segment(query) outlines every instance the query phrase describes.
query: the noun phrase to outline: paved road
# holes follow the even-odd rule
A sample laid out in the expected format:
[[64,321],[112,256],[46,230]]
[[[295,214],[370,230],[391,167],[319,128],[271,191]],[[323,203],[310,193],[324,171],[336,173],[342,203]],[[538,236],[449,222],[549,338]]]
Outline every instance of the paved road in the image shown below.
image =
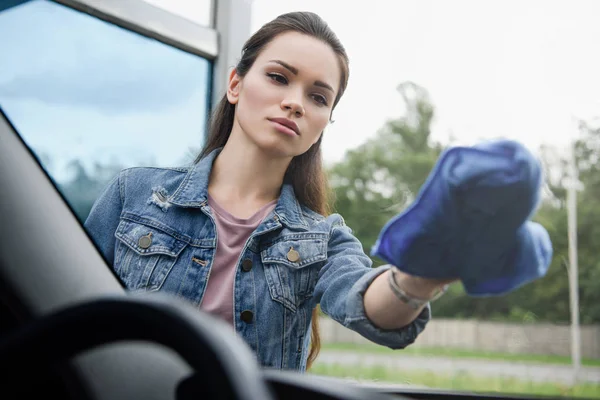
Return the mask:
[[[517,378],[525,381],[540,382],[554,382],[566,384],[571,384],[573,380],[572,368],[568,365],[539,364],[475,359],[415,356],[399,355],[329,351],[323,350],[320,354],[316,362],[329,364],[358,365],[366,367],[371,366],[384,366],[395,369],[422,370],[446,373],[451,375],[463,372],[472,375]],[[582,367],[579,377],[579,381],[600,384],[600,367]]]

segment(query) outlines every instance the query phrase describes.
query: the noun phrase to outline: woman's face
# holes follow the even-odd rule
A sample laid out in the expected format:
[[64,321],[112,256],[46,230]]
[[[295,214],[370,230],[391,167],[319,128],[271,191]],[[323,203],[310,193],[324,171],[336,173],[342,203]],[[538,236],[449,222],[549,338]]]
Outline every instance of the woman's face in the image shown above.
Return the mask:
[[305,153],[318,139],[328,123],[339,86],[341,74],[338,58],[329,45],[310,36],[295,32],[286,32],[274,38],[261,52],[245,77],[241,78],[232,72],[227,94],[229,102],[236,105],[234,129],[239,127],[245,136],[258,147],[277,157],[292,157]]

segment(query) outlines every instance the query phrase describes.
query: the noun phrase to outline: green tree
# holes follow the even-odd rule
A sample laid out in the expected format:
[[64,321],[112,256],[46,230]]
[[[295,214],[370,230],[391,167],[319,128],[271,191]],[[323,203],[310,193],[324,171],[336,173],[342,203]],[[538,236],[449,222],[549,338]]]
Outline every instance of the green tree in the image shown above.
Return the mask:
[[[341,214],[363,244],[368,255],[382,227],[389,219],[407,206],[424,182],[442,150],[442,145],[431,141],[431,126],[434,116],[434,109],[425,89],[411,82],[406,82],[399,85],[397,89],[404,101],[406,112],[402,117],[388,122],[374,137],[356,149],[348,151],[342,161],[334,166],[329,172],[329,177],[335,193],[335,210]],[[374,260],[376,265],[380,265],[382,260]]]
[[[404,100],[405,110],[401,117],[387,122],[375,136],[359,147],[347,152],[343,160],[330,169],[330,180],[336,196],[335,210],[341,214],[369,253],[385,223],[408,206],[424,183],[443,149],[442,145],[431,140],[431,125],[435,115],[434,108],[425,89],[411,82],[406,82],[398,86],[398,91]],[[523,322],[547,321],[567,323],[570,319],[568,267],[567,215],[565,203],[566,195],[563,185],[567,172],[567,162],[564,154],[545,146],[542,150],[542,160],[546,173],[546,195],[533,219],[541,223],[549,232],[554,248],[553,261],[546,276],[528,284],[504,296],[477,298],[467,296],[460,284],[453,285],[447,294],[435,306],[436,317],[467,318]],[[581,322],[586,323],[600,323],[600,258],[597,254],[600,247],[600,130],[581,122],[581,138],[575,144],[576,161],[580,179],[586,188],[578,195],[578,221],[580,306]],[[381,260],[374,259],[374,266],[383,264]]]
[[86,170],[81,160],[74,159],[68,164],[73,176],[70,180],[63,182],[58,182],[58,187],[76,215],[81,222],[85,221],[94,203],[109,182],[116,176],[123,166],[115,162],[106,164],[95,163],[91,171]]
[[[584,189],[577,194],[577,220],[580,314],[582,323],[600,322],[600,259],[597,254],[600,247],[600,170],[600,128],[595,128],[589,123],[581,121],[579,126],[580,136],[574,144],[575,163]],[[548,176],[548,187],[552,197],[541,207],[537,217],[549,231],[553,242],[555,255],[549,275],[531,289],[536,288],[537,292],[531,297],[538,302],[537,307],[546,311],[543,313],[544,319],[567,322],[570,318],[568,277],[567,273],[568,257],[566,194],[563,183],[568,176],[568,155],[559,153],[546,147],[543,152]],[[546,298],[551,304],[542,304]]]

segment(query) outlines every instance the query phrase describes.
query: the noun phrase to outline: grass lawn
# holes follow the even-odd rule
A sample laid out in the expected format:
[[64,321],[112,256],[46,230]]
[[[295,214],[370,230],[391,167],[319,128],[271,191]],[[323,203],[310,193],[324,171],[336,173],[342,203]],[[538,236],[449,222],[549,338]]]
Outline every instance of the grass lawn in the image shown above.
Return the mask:
[[342,378],[349,378],[355,380],[420,386],[424,386],[435,389],[446,389],[470,392],[540,395],[547,396],[562,396],[592,398],[600,398],[600,385],[594,384],[580,384],[572,387],[554,383],[546,383],[528,382],[510,378],[474,377],[463,372],[453,375],[442,374],[420,371],[393,370],[382,367],[358,367],[335,364],[322,364],[317,361],[308,373],[312,374]]
[[[337,344],[325,343],[322,346],[322,350],[362,352],[382,354],[389,353],[419,356],[437,356],[455,358],[471,358],[504,361],[527,362],[549,364],[571,364],[571,360],[569,357],[549,355],[525,354],[514,354],[474,351],[457,349],[439,348],[426,348],[414,346],[410,346],[403,350],[397,351],[377,345],[365,344],[335,343]],[[589,366],[600,366],[600,359],[590,359],[582,358],[582,365]]]

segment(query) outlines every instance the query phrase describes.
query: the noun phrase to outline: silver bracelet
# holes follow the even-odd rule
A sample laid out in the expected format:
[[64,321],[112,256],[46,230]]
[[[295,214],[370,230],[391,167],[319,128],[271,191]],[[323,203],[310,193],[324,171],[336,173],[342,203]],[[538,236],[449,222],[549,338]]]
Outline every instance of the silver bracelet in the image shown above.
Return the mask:
[[437,299],[444,294],[447,290],[449,285],[444,285],[435,295],[428,299],[423,299],[415,297],[410,295],[397,284],[395,277],[396,272],[395,267],[390,268],[389,280],[388,278],[389,284],[391,289],[398,299],[405,303],[415,310],[418,309],[424,305]]

